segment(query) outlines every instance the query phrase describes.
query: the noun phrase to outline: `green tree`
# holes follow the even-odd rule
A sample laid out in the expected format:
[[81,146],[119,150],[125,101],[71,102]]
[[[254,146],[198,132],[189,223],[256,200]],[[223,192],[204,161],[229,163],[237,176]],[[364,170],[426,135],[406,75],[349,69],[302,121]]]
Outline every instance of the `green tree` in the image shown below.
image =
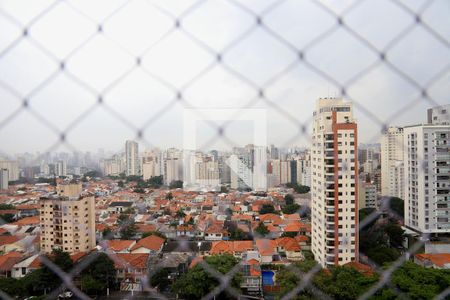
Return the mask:
[[411,299],[432,299],[440,293],[450,286],[450,270],[442,270],[422,267],[412,262],[406,262],[392,274],[391,283],[403,292]]
[[115,272],[114,262],[110,259],[108,255],[104,253],[99,253],[95,259],[82,271],[82,284],[83,290],[92,295],[106,294],[106,288],[113,288],[115,284],[115,278],[116,270]]
[[230,235],[230,240],[241,240],[245,239],[246,235],[246,234],[239,228],[234,227],[229,229]]
[[287,205],[282,208],[282,212],[285,214],[291,214],[295,213],[300,210],[300,205],[299,205],[295,203],[293,204]]
[[263,204],[261,207],[259,212],[261,215],[271,213],[275,213],[275,209],[273,205],[271,204]]
[[177,211],[176,216],[179,218],[184,218],[186,215],[182,209],[181,208]]
[[102,293],[105,288],[105,286],[97,280],[95,279],[90,275],[87,275],[82,277],[81,282],[81,287],[83,292],[89,295],[97,295],[102,294]]
[[356,299],[378,281],[378,277],[374,275],[370,276],[364,275],[353,268],[347,267],[334,267],[329,269],[331,273],[322,271],[315,277],[313,281],[319,289],[335,299]]
[[396,248],[402,247],[404,238],[404,235],[405,231],[394,221],[396,220],[390,220],[383,228],[389,238],[389,245],[393,247],[398,247]]
[[310,191],[310,187],[301,185],[298,185],[295,189],[296,193],[303,194],[308,193]]
[[170,284],[171,283],[168,277],[169,275],[169,271],[166,269],[164,268],[157,271],[157,272],[150,277],[150,284],[152,287],[156,287],[160,290],[165,290]]
[[0,291],[1,291],[11,296],[17,296],[17,297],[26,295],[26,291],[20,281],[16,279],[12,278],[6,278],[2,277],[1,279],[0,277]]
[[112,230],[108,227],[106,227],[102,232],[102,237],[103,239],[107,239],[108,240],[113,238],[113,234]]
[[137,231],[137,227],[135,224],[134,218],[129,214],[124,212],[119,215],[118,219],[118,223],[120,227],[119,231],[122,239],[130,239],[134,237],[136,235]]
[[162,175],[160,176],[155,176],[148,179],[147,182],[148,187],[153,188],[158,188],[162,186],[163,184],[163,177]]
[[229,191],[229,189],[225,186],[221,186],[220,188],[220,192],[223,193],[228,193]]
[[290,205],[294,204],[294,197],[290,194],[286,194],[284,198],[285,202],[286,205]]
[[266,225],[262,222],[260,222],[256,228],[255,231],[259,234],[264,236],[265,235],[269,233],[269,231]]
[[11,210],[15,209],[15,206],[10,204],[6,204],[2,203],[1,205],[0,203],[0,210]]
[[392,197],[390,198],[389,199],[389,208],[395,213],[402,218],[404,218],[404,201],[400,198],[396,197]]
[[171,182],[169,186],[170,189],[183,188],[183,181],[179,180],[175,180]]
[[10,223],[14,221],[15,219],[15,215],[10,213],[5,213],[7,214],[1,214],[0,217],[0,222],[2,219],[4,223]]
[[[196,265],[196,266],[180,277],[173,286],[173,290],[181,297],[187,299],[200,299],[219,285],[218,281],[206,271],[205,271],[201,265]],[[223,255],[214,255],[205,258],[205,261],[210,267],[223,274],[228,273],[238,262],[234,256],[227,254]],[[237,273],[231,280],[231,285],[238,288],[241,278],[241,274]],[[227,294],[224,291],[215,298],[220,299],[227,298]]]
[[174,199],[173,198],[173,196],[171,192],[170,191],[167,195],[166,193],[165,199],[170,200]]
[[123,188],[125,185],[123,181],[121,179],[118,183],[118,186],[121,188]]

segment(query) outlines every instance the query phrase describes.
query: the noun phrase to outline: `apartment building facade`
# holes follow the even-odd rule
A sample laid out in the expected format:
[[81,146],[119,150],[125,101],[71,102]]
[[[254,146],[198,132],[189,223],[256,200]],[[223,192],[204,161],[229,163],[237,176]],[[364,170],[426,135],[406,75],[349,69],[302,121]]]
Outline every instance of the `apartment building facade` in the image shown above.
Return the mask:
[[352,104],[341,99],[331,98],[317,99],[316,109],[313,115],[313,127],[311,159],[312,170],[311,187],[312,198],[311,202],[312,216],[312,251],[316,259],[322,266],[339,265],[358,260],[358,173],[357,145],[358,139],[356,122],[353,118]]
[[54,198],[40,199],[40,215],[41,237],[40,245],[42,253],[50,253],[55,248],[71,253],[82,252],[86,252],[94,249],[96,245],[95,228],[95,201],[94,196],[86,196],[74,197],[58,196]]
[[404,135],[403,128],[399,127],[389,127],[383,134],[381,140],[381,192],[383,196],[397,197],[403,199],[405,195],[404,185],[405,187],[404,170],[404,154],[405,150],[404,145]]
[[450,154],[449,150],[450,140],[450,125],[430,124],[409,126],[404,128],[404,142],[406,149],[404,158],[405,196],[405,225],[410,228],[420,233],[428,233],[433,234],[450,232]]

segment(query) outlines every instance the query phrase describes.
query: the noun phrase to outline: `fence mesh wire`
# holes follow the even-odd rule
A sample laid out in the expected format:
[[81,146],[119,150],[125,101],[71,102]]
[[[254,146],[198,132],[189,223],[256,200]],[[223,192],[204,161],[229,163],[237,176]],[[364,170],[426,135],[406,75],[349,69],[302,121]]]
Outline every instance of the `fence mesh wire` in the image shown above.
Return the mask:
[[[142,143],[151,147],[152,126],[174,108],[198,108],[196,96],[192,91],[197,83],[220,66],[227,79],[245,87],[247,100],[240,103],[239,108],[250,108],[263,104],[292,125],[289,137],[285,141],[286,146],[302,138],[309,142],[312,115],[309,111],[304,117],[274,96],[272,88],[286,79],[286,75],[299,68],[330,86],[337,95],[351,100],[356,108],[376,130],[371,140],[377,141],[381,132],[416,106],[432,107],[448,101],[448,82],[450,71],[450,32],[433,18],[440,7],[448,18],[448,1],[405,1],[401,0],[377,1],[380,12],[368,11],[375,1],[328,1],[324,0],[292,1],[183,1],[174,5],[175,1],[110,1],[92,4],[87,1],[40,1],[31,5],[23,1],[1,1],[0,3],[0,23],[3,29],[0,47],[0,88],[2,97],[14,105],[0,114],[0,130],[12,134],[26,111],[45,135],[55,136],[54,142],[46,152],[51,152],[63,146],[74,151],[78,151],[76,143],[70,142],[71,134],[95,112],[101,108],[105,116],[111,117],[118,127],[124,127]],[[133,73],[137,70],[153,86],[161,86],[164,91],[160,96],[160,104],[138,123],[133,116],[114,107],[114,91],[128,80],[133,80]],[[380,115],[375,103],[366,103],[362,93],[355,88],[365,80],[372,80],[371,73],[386,69],[394,81],[408,86],[410,100],[392,104],[393,109]],[[65,75],[66,83],[78,90],[79,96],[93,100],[84,103],[79,113],[62,122],[57,117],[40,110],[39,95],[59,80]],[[380,275],[380,281],[359,298],[368,299],[383,287],[389,286],[392,273],[420,248],[428,236],[424,236],[387,269],[381,268],[361,253],[361,260],[375,268]],[[416,52],[414,58],[422,68],[419,72],[408,64],[402,64],[397,61],[407,47],[420,47],[409,40],[414,39],[413,33],[420,34],[424,43],[446,58],[433,63],[433,57],[422,57]],[[356,64],[334,61],[349,72],[339,73],[331,67],[324,67],[322,60],[333,60],[337,57],[326,57],[329,52],[339,51],[339,41],[334,36],[338,33],[351,41],[353,54],[364,63]],[[72,290],[81,300],[90,298],[74,285],[72,279],[91,263],[99,253],[95,251],[69,272],[65,272],[42,255],[42,262],[62,278],[62,286]],[[229,284],[239,268],[239,264],[224,276],[203,261],[201,265],[220,284],[203,298],[210,299],[225,291],[238,299],[240,293]],[[317,267],[305,274],[292,265],[288,268],[300,278],[298,286],[282,298],[291,299],[305,288],[319,298],[331,298],[313,285],[312,278],[321,269]],[[186,40],[189,47],[173,50],[166,54],[173,63],[166,70],[157,68],[161,44],[169,45],[172,36]],[[261,53],[268,47],[281,57],[283,62],[270,68],[263,67],[271,64],[270,53],[262,63],[252,61],[253,53],[248,54],[248,43],[260,42]],[[99,42],[107,45],[108,53],[98,53],[86,59],[99,63],[86,72],[78,68],[80,57],[94,50]],[[204,148],[220,139],[230,146],[238,145],[225,132],[231,122],[220,124],[209,123],[216,133]],[[374,36],[354,21],[362,16],[372,16],[374,27],[389,23],[389,28],[377,31],[381,36]],[[150,286],[148,278],[158,271],[161,264],[157,265],[141,278],[144,289],[157,298],[167,298]],[[225,16],[241,20],[237,25],[226,24],[227,19],[217,20],[208,15],[210,5],[221,11],[226,11]],[[370,215],[360,225],[360,230],[390,208],[387,201],[384,206]],[[283,19],[287,10],[292,10],[293,18],[286,20],[290,32],[272,20],[276,18]],[[237,27],[234,35],[226,38],[220,36],[226,34],[215,22]],[[306,8],[321,17],[317,27],[309,26]],[[119,31],[128,22],[133,22],[133,32]],[[69,22],[78,22],[82,32],[70,30]],[[291,80],[287,87],[293,91],[299,83]],[[445,299],[450,293],[448,288],[436,298]],[[13,299],[15,295],[10,295],[0,292],[2,299]],[[28,50],[34,52],[31,60],[23,56]],[[129,15],[137,12],[142,13],[136,21]],[[59,289],[49,293],[49,298],[57,297]],[[54,92],[55,97],[63,99],[67,94]],[[393,288],[399,298],[408,297]],[[51,45],[50,39],[62,40],[55,45]],[[97,69],[114,65],[102,73]],[[436,90],[443,91],[444,98],[437,96]],[[192,57],[203,63],[190,62]],[[212,27],[213,35],[204,28]],[[391,22],[395,17],[404,21]],[[59,19],[63,12],[67,20]],[[221,96],[219,91],[210,98]],[[97,76],[91,80],[90,72]],[[180,71],[173,70],[176,64]],[[112,258],[116,254],[107,252]],[[249,64],[241,63],[249,59]]]

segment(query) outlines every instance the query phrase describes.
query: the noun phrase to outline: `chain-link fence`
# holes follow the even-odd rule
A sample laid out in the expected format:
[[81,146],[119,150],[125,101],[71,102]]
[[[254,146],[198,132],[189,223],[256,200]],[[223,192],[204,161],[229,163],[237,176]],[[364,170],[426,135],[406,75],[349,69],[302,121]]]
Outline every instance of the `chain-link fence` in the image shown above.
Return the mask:
[[[121,141],[132,136],[147,147],[166,142],[161,136],[181,136],[180,111],[189,109],[201,115],[204,108],[233,108],[237,111],[256,108],[267,108],[269,119],[274,119],[267,136],[277,136],[279,146],[289,146],[301,142],[310,143],[313,101],[326,93],[352,100],[365,141],[378,142],[381,133],[392,124],[416,123],[425,118],[425,108],[449,103],[450,50],[449,1],[364,0],[356,1],[307,0],[287,1],[136,1],[16,1],[1,0],[0,5],[0,22],[2,29],[0,41],[0,154],[15,151],[13,144],[26,150],[42,140],[51,145],[45,152],[66,149],[77,152],[82,144],[108,146],[109,137],[117,135]],[[422,246],[428,236],[423,236],[386,269],[376,265],[361,252],[361,260],[373,267],[379,275],[379,281],[359,298],[368,299],[387,285],[400,298],[408,298],[391,284],[390,275]],[[42,255],[40,260],[63,280],[63,285],[82,299],[88,298],[73,282],[73,278],[89,265],[100,253],[95,251],[67,273]],[[305,273],[291,265],[288,269],[298,276],[299,284],[282,298],[291,299],[304,290],[321,299],[330,298],[313,284],[313,277],[321,270],[318,266]],[[244,297],[229,283],[240,268],[239,264],[224,276],[204,261],[200,265],[220,283],[203,298],[211,299],[225,291],[234,298]],[[229,146],[239,145],[227,131],[234,121],[216,123],[207,122],[214,133],[200,148],[208,148],[220,141]],[[151,286],[149,280],[163,265],[162,260],[141,277],[142,285],[153,297],[167,299]],[[367,217],[360,225],[360,231],[385,212],[392,213],[388,201],[384,201],[384,206]],[[436,297],[444,300],[450,293],[449,288]],[[60,293],[60,288],[47,295],[54,299]],[[0,292],[1,298],[10,299],[14,296]],[[120,259],[116,254],[107,252],[115,260]],[[180,247],[188,247],[181,240]]]

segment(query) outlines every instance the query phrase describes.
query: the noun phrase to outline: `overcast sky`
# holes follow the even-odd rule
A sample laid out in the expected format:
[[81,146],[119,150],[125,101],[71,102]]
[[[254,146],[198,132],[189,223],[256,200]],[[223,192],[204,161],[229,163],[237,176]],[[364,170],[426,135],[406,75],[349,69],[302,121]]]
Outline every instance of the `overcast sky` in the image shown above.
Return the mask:
[[[388,47],[386,60],[425,88],[436,104],[450,104],[450,48],[450,0],[431,1],[422,14],[422,20],[444,40],[439,40],[419,25],[408,30],[416,18],[391,0],[369,0],[365,1],[333,0],[312,1],[308,0],[277,1],[261,0],[236,0],[242,7],[227,1],[213,0],[209,1],[167,0],[154,1],[134,0],[75,0],[58,1],[36,0],[0,0],[0,153],[46,151],[59,140],[58,130],[66,132],[66,141],[77,149],[95,151],[99,148],[113,151],[123,148],[124,140],[135,138],[138,130],[143,130],[142,146],[181,147],[183,139],[183,110],[188,108],[215,109],[257,108],[267,110],[268,142],[281,146],[308,146],[314,102],[317,98],[338,95],[343,84],[350,98],[356,102],[355,113],[359,126],[360,141],[364,143],[378,142],[381,125],[376,119],[392,125],[402,125],[426,122],[426,108],[434,105],[420,97],[421,93],[414,85],[401,77],[386,64],[381,63],[358,77],[358,73],[379,61],[380,56],[338,25],[332,13],[343,14],[343,22],[381,51]],[[251,143],[253,123],[241,122],[224,130],[226,136],[237,144]],[[255,25],[255,14],[262,14],[262,23],[290,44],[291,48],[272,36],[263,28]],[[397,0],[416,13],[428,0]],[[204,144],[216,131],[199,128],[198,144]],[[28,99],[29,109],[21,111],[10,118],[23,104],[23,99]],[[307,47],[315,38],[328,31],[327,37]],[[295,48],[303,51],[307,64],[301,61]],[[310,68],[308,63],[328,75],[330,80]],[[224,147],[224,143],[212,143],[207,148]],[[23,33],[25,26],[29,37],[17,40]],[[261,88],[266,100],[257,100]],[[104,106],[95,106],[101,94]],[[180,18],[180,28],[175,28],[175,18]],[[315,2],[319,2],[331,10],[325,11]],[[301,135],[302,124],[306,126],[306,135]],[[60,61],[64,61],[64,71],[59,71]],[[398,43],[391,45],[398,35],[402,36]],[[182,99],[177,101],[177,91],[181,91]],[[217,63],[217,53],[221,53],[221,63]],[[52,150],[68,150],[63,145]],[[348,11],[354,1],[359,3]]]

